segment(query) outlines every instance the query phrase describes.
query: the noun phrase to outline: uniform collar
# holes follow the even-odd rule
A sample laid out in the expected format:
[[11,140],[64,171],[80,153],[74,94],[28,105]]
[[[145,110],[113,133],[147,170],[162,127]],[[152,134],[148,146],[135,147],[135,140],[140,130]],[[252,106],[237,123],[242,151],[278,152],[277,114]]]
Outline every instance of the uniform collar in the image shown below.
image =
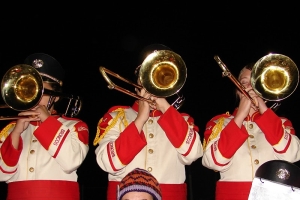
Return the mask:
[[[149,114],[150,117],[157,117],[162,115],[162,112],[158,110],[151,110]],[[132,107],[134,111],[135,110],[137,112],[138,112],[138,108],[139,104],[138,105],[138,101],[139,100],[135,101]]]
[[[42,123],[39,121],[31,121],[30,124],[34,126],[38,126]],[[56,120],[57,119],[61,116],[57,115],[53,115],[52,118],[53,116]]]
[[[255,121],[261,114],[260,115],[259,111],[257,111],[253,113],[252,116],[249,115],[243,120],[248,121]],[[236,116],[236,114],[238,110],[238,108],[235,108],[235,109],[232,115],[235,116]]]

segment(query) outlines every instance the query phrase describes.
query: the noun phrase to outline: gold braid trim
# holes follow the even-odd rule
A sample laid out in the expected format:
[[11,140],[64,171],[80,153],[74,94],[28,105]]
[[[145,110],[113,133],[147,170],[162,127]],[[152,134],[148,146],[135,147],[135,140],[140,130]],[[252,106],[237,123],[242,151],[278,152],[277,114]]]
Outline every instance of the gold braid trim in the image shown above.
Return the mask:
[[206,145],[212,140],[218,136],[222,129],[224,123],[224,119],[226,118],[222,117],[221,117],[213,128],[212,131],[211,135],[209,137],[207,143],[204,138],[203,145],[203,149],[206,149]]
[[6,139],[8,135],[8,130],[12,128],[14,125],[15,127],[15,124],[17,123],[13,122],[9,124],[5,127],[5,128],[1,130],[0,135],[0,140],[3,136],[4,138],[5,139]]
[[[121,119],[121,120],[124,124],[126,128],[128,126],[128,122],[125,117],[125,113],[123,108],[119,108],[111,112],[118,112],[116,116],[108,126],[106,127],[104,132],[100,136],[100,126],[99,126],[103,119],[102,117],[98,123],[97,129],[96,136],[94,140],[93,145],[96,146],[100,141],[112,127],[114,127],[120,117]],[[119,126],[120,132],[121,130],[121,124],[120,122]]]

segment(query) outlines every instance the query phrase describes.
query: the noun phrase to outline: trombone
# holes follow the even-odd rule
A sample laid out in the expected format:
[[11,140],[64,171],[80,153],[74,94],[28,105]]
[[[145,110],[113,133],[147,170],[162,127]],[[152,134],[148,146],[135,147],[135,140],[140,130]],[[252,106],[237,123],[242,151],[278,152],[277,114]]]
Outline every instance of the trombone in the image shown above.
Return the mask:
[[[17,111],[24,111],[32,109],[37,106],[41,99],[44,94],[54,97],[58,97],[70,99],[69,100],[68,104],[64,115],[73,117],[78,115],[80,111],[82,106],[82,102],[78,96],[69,95],[54,91],[45,89],[43,86],[43,80],[41,76],[37,70],[33,67],[29,65],[25,64],[20,64],[12,67],[6,72],[2,79],[1,86],[1,94],[5,104],[0,106],[0,108],[10,108]],[[0,116],[0,120],[10,120],[24,118],[24,116]],[[74,104],[73,106],[70,104]]]
[[109,70],[102,66],[99,67],[100,72],[108,84],[108,89],[115,89],[126,94],[141,100],[147,101],[149,103],[153,104],[153,101],[140,96],[113,83],[107,75],[107,73],[125,82],[134,86],[135,88],[140,89],[144,88],[147,92],[155,96],[160,97],[168,97],[177,94],[178,98],[174,101],[172,105],[177,109],[181,107],[185,99],[182,95],[179,95],[179,92],[183,86],[186,80],[187,75],[187,71],[185,63],[179,55],[172,51],[166,50],[158,50],[148,55],[141,65],[140,68],[138,78],[140,81],[141,85],[136,84]]
[[[288,57],[284,55],[280,54],[273,54],[271,53],[261,58],[255,63],[251,72],[250,82],[253,89],[255,93],[267,102],[268,101],[272,101],[276,102],[269,108],[276,110],[280,106],[280,102],[290,96],[296,89],[298,85],[299,79],[299,72],[297,67],[295,63]],[[245,89],[245,88],[231,73],[226,66],[217,55],[213,57],[219,65],[223,71],[222,75],[228,77],[249,100],[251,100],[252,104],[256,105],[253,99]]]

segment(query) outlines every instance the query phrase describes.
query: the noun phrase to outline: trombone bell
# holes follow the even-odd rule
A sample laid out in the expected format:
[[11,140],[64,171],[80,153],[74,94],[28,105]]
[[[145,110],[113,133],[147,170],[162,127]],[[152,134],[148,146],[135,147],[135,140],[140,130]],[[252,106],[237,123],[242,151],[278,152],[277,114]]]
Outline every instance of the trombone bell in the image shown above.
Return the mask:
[[34,99],[36,98],[38,89],[37,86],[37,81],[29,74],[19,78],[16,83],[16,87],[14,89],[17,97],[20,101],[25,102],[30,102]]
[[154,96],[163,98],[168,97],[176,93],[178,96],[177,100],[172,104],[176,109],[180,108],[184,101],[184,97],[179,95],[178,93],[183,86],[186,80],[187,75],[187,71],[186,66],[184,62],[180,56],[172,51],[166,50],[159,50],[152,53],[148,55],[141,65],[139,71],[138,78],[141,84],[141,85],[136,84],[109,70],[104,67],[100,66],[99,68],[100,72],[108,84],[108,89],[115,89],[126,94],[136,98],[142,100],[146,101],[150,103],[154,103],[152,100],[146,99],[140,96],[113,83],[107,75],[107,73],[127,83],[132,85],[138,89],[145,89],[149,93]]
[[27,110],[37,105],[40,100],[38,97],[42,96],[43,88],[43,82],[41,77],[39,73],[34,68],[29,65],[23,64],[19,64],[21,65],[16,65],[11,68],[7,71],[3,77],[1,84],[1,91],[2,97],[6,104],[11,108],[15,110],[20,111]]
[[158,51],[155,51],[147,56],[141,65],[139,73],[139,79],[142,85],[146,91],[155,96],[162,97],[167,97],[179,92],[179,91],[183,86],[185,82],[187,74],[186,66],[184,62],[181,57],[177,54],[171,51],[167,50],[162,50]]
[[162,89],[168,89],[172,87],[178,78],[177,76],[178,72],[176,72],[175,68],[171,66],[172,65],[165,63],[163,63],[155,69],[153,71],[153,83],[158,87]]
[[294,92],[297,87],[299,80],[299,74],[298,69],[295,63],[288,57],[284,55],[280,54],[268,54],[257,61],[253,67],[251,75],[251,83],[252,87],[257,94],[266,100],[271,101],[280,101],[290,96]]
[[[72,95],[64,94],[63,93],[45,89],[43,85],[43,81],[42,77],[38,71],[33,67],[29,65],[25,64],[20,64],[12,67],[6,72],[2,79],[1,86],[1,91],[2,97],[5,103],[5,107],[0,105],[0,108],[11,108],[17,111],[24,111],[32,109],[38,105],[43,95],[53,96],[69,99],[69,100],[65,114],[65,116],[74,117],[78,115],[82,107],[82,103],[80,97]],[[0,120],[7,120],[24,118],[20,116],[12,117],[0,117]]]
[[283,70],[279,69],[272,69],[272,66],[270,70],[269,68],[264,74],[264,78],[262,80],[263,85],[267,91],[272,91],[277,94],[283,91],[287,85],[287,84],[289,77],[287,73]]

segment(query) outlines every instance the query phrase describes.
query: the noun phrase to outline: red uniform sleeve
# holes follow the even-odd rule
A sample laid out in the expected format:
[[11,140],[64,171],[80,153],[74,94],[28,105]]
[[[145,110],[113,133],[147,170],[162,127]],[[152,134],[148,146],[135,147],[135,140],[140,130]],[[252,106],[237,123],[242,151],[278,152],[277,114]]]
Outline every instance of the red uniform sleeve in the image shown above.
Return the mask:
[[248,134],[244,126],[240,129],[232,119],[223,130],[220,138],[218,143],[219,149],[219,150],[223,156],[227,158],[231,158],[235,153],[247,139],[248,138]]
[[121,162],[126,165],[132,161],[133,159],[147,144],[145,137],[143,132],[139,134],[137,129],[134,123],[132,123],[123,131],[115,142],[115,146],[117,154]]
[[[267,109],[256,121],[257,124],[265,135],[267,137],[266,138],[271,145],[275,145],[280,141],[284,134],[284,129],[282,125],[282,121],[271,109]],[[284,126],[287,126],[292,127],[292,125],[290,121],[288,119],[284,124]],[[292,128],[289,129],[294,131],[290,132],[293,134],[295,134],[294,129]]]
[[11,167],[17,165],[21,152],[23,148],[23,142],[21,136],[20,139],[19,145],[18,149],[15,149],[12,144],[11,135],[8,135],[8,136],[4,142],[3,143],[1,147],[1,155],[3,160],[6,164],[7,165]]
[[[170,106],[168,110],[162,115],[158,121],[159,124],[166,133],[167,136],[175,148],[179,148],[181,146],[185,139],[188,132],[188,125],[186,121],[185,121],[183,117],[174,107]],[[190,119],[190,122],[193,123],[193,119]]]
[[217,131],[214,129],[217,124],[218,120],[222,118],[228,118],[228,115],[223,114],[225,115],[219,115],[215,117],[207,123],[206,128],[204,135],[205,140],[208,144],[212,139],[219,137],[218,142],[218,148],[223,157],[230,158],[231,158],[240,147],[247,139],[248,138],[248,134],[244,126],[240,129],[235,123],[232,119],[225,127],[218,127],[221,129]]

